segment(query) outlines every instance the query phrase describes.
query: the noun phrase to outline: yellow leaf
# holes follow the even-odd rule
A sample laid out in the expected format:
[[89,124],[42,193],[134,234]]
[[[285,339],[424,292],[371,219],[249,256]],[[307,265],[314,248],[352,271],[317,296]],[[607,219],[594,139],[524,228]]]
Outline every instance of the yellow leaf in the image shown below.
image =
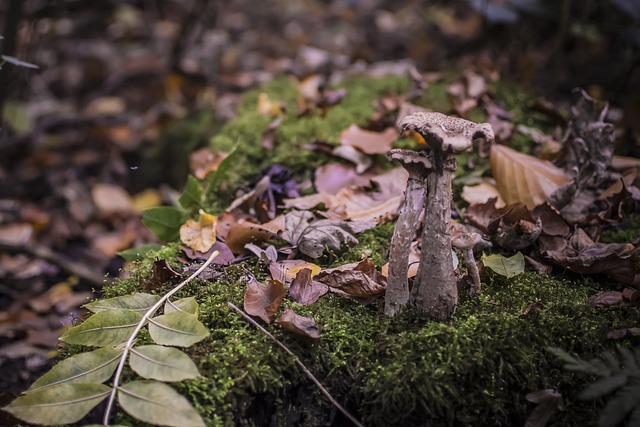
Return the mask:
[[269,98],[268,94],[263,92],[259,94],[258,103],[257,108],[259,113],[265,116],[275,117],[279,116],[283,114],[281,102],[272,102]]
[[496,182],[500,194],[507,204],[522,203],[530,210],[546,201],[548,197],[561,186],[565,184],[568,180],[562,169],[557,167],[551,163],[517,151],[503,145],[494,144],[491,148],[490,158],[492,174]]
[[204,253],[208,252],[216,241],[216,227],[217,217],[215,216],[201,211],[199,221],[189,220],[180,227],[180,238],[183,243],[190,248],[196,251]]

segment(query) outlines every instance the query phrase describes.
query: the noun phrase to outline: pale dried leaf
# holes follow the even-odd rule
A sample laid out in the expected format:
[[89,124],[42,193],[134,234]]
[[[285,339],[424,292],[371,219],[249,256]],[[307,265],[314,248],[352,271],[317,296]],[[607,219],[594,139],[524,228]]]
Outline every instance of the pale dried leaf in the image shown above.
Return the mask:
[[497,187],[501,195],[508,204],[523,203],[530,209],[545,202],[550,195],[567,182],[567,178],[562,170],[551,163],[517,151],[503,145],[494,144],[491,148],[490,158],[492,174],[497,183]]

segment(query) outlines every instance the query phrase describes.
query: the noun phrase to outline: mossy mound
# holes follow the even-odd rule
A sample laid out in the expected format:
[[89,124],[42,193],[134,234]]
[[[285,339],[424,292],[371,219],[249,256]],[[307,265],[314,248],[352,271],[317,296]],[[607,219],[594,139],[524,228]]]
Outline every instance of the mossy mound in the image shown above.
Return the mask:
[[[296,336],[275,325],[267,326],[271,333],[287,345],[341,402],[366,425],[377,426],[457,425],[462,426],[494,425],[499,426],[521,425],[534,407],[525,400],[527,392],[558,387],[568,401],[567,410],[554,417],[553,426],[585,426],[598,417],[592,404],[575,401],[575,395],[587,385],[588,379],[563,370],[559,361],[546,350],[550,347],[559,347],[586,357],[597,355],[612,344],[605,339],[607,331],[640,323],[640,310],[630,308],[597,310],[587,306],[587,300],[599,287],[592,281],[562,281],[528,272],[510,280],[497,276],[490,276],[479,299],[462,301],[453,320],[448,323],[433,322],[411,311],[391,320],[382,315],[382,301],[366,306],[336,295],[328,295],[308,307],[285,301],[300,314],[314,317],[322,329],[321,339],[314,341]],[[178,390],[189,397],[209,425],[287,425],[290,421],[302,426],[348,425],[288,356],[229,307],[228,301],[241,307],[246,284],[241,280],[242,268],[238,266],[227,269],[228,276],[213,283],[201,281],[189,285],[178,297],[194,296],[200,304],[200,320],[211,330],[211,337],[188,350],[204,377],[177,385]],[[138,271],[137,278],[124,280],[104,290],[106,298],[127,293],[144,287],[144,271]]]
[[[437,323],[409,310],[393,320],[382,315],[382,300],[366,306],[336,295],[327,295],[307,307],[285,300],[283,306],[293,307],[300,315],[313,316],[322,330],[321,338],[315,341],[292,334],[273,324],[266,328],[288,346],[346,408],[367,426],[520,426],[534,407],[525,400],[526,393],[548,388],[559,388],[568,404],[567,410],[554,416],[552,423],[559,426],[585,426],[597,418],[594,404],[574,400],[588,379],[563,370],[560,362],[546,349],[556,346],[589,358],[616,344],[605,339],[608,330],[640,324],[640,310],[632,308],[595,310],[586,301],[598,290],[608,287],[589,280],[558,280],[529,272],[508,280],[489,273],[485,278],[482,295],[477,299],[463,299],[452,322]],[[203,377],[177,384],[175,388],[191,400],[210,426],[350,425],[295,364],[294,360],[229,307],[228,301],[242,308],[246,285],[242,278],[244,269],[250,269],[260,280],[266,276],[254,259],[226,269],[223,277],[215,282],[193,281],[175,297],[194,296],[200,305],[200,320],[211,330],[211,337],[188,349]],[[375,100],[391,93],[401,94],[410,86],[407,77],[391,77],[383,79],[352,78],[346,81],[347,95],[339,104],[300,118],[290,108],[276,130],[274,151],[268,153],[260,146],[261,134],[272,119],[259,114],[256,107],[259,93],[266,93],[272,101],[294,106],[298,95],[295,84],[285,77],[245,96],[238,116],[210,141],[215,150],[229,150],[238,144],[238,157],[220,192],[211,198],[211,211],[224,208],[234,185],[250,181],[263,167],[276,163],[285,165],[301,177],[308,177],[315,167],[329,159],[301,147],[317,139],[337,144],[340,132],[353,123],[364,125],[371,116]],[[369,257],[379,266],[386,262],[393,224],[382,225],[359,235],[360,244],[338,253],[328,252],[320,261],[325,268]],[[171,243],[134,266],[130,277],[104,289],[105,299],[144,290],[154,259],[166,259],[176,267],[179,246]],[[449,107],[433,101],[446,99],[446,82],[431,85],[419,103],[435,110],[447,111]],[[508,109],[517,108],[509,102],[524,103],[525,95],[503,100]],[[120,413],[121,423],[135,426],[137,422]],[[160,294],[172,288],[176,283],[166,283]],[[483,111],[476,110],[473,118],[480,121]],[[70,346],[67,350],[70,354],[79,349]]]

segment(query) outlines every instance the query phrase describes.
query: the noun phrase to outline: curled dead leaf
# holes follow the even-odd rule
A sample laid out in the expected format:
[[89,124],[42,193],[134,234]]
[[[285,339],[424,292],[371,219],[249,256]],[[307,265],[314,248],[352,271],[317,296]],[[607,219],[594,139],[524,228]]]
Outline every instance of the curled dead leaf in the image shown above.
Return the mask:
[[294,333],[314,339],[318,339],[320,336],[320,330],[313,318],[299,315],[293,310],[287,307],[284,312],[276,321],[282,327]]
[[278,309],[286,293],[286,289],[282,282],[275,280],[271,280],[266,284],[260,283],[251,273],[247,272],[247,288],[244,297],[244,309],[250,315],[259,317],[267,323],[270,324],[273,320]]
[[294,301],[301,304],[311,304],[317,301],[322,296],[328,292],[328,287],[326,284],[313,280],[313,274],[311,269],[307,268],[304,268],[298,272],[289,289],[289,294]]
[[384,294],[387,284],[386,279],[381,273],[377,271],[373,262],[368,259],[364,259],[351,269],[343,269],[345,270],[334,269],[328,272],[323,271],[315,278],[319,281],[328,285],[331,291],[355,300],[364,305],[369,304]]

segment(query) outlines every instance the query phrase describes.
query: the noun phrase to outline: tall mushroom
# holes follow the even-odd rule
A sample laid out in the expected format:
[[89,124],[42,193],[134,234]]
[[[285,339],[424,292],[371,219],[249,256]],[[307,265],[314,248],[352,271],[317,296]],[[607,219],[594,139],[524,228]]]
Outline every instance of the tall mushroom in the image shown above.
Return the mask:
[[399,161],[409,174],[404,197],[399,209],[399,214],[391,241],[389,256],[389,268],[385,298],[384,313],[389,316],[393,316],[400,312],[409,301],[408,270],[409,255],[411,244],[416,236],[419,217],[424,208],[425,192],[425,178],[432,166],[424,151],[419,151],[400,149],[392,149],[387,154],[390,159]]
[[458,298],[457,281],[454,273],[450,232],[449,227],[451,212],[452,190],[452,179],[457,166],[454,155],[471,149],[475,138],[485,138],[489,143],[494,141],[494,132],[489,123],[478,124],[462,119],[435,112],[417,112],[404,117],[398,124],[401,131],[414,130],[424,138],[431,150],[428,156],[431,166],[427,175],[427,188],[425,202],[425,212],[420,264],[411,293],[411,301],[422,311],[439,320],[449,319],[455,311]]

